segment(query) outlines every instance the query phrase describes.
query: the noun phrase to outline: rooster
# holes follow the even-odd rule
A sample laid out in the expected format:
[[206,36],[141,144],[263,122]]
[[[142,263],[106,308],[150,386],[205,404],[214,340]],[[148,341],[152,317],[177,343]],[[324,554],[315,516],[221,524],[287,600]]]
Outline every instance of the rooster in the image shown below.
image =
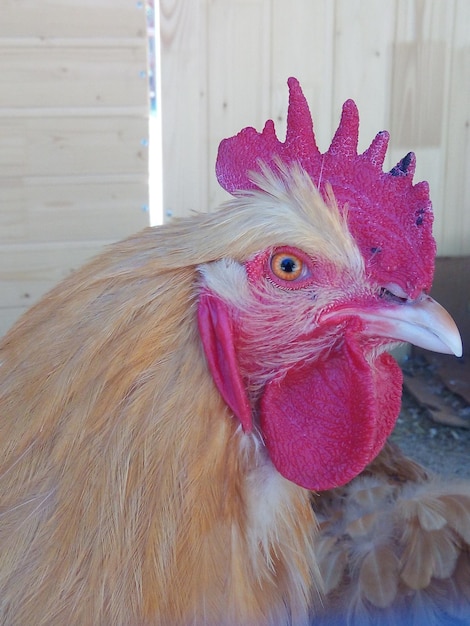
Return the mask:
[[470,484],[444,484],[386,443],[400,408],[401,371],[387,350],[403,340],[437,351],[461,354],[460,336],[451,318],[430,296],[435,248],[427,183],[413,184],[414,156],[410,153],[387,174],[382,171],[389,134],[379,133],[364,154],[357,154],[358,112],[352,100],[344,104],[341,121],[328,151],[322,155],[316,146],[309,109],[298,82],[291,78],[286,142],[278,141],[271,121],[260,134],[250,127],[221,143],[216,168],[219,183],[235,197],[220,209],[146,230],[112,246],[50,292],[15,324],[0,345],[0,623],[10,626],[298,626],[332,624],[397,624],[403,614],[406,624],[468,623],[470,612]]

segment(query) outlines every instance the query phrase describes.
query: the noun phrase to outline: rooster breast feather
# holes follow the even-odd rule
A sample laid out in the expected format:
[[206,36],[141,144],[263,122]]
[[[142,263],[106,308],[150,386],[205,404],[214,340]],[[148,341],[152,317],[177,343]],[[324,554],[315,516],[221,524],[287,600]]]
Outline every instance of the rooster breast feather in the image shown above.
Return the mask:
[[[397,265],[398,284],[389,284],[389,269],[364,256],[364,240],[358,241],[347,208],[338,204],[334,185],[318,189],[304,163],[284,163],[279,153],[270,165],[259,163],[250,183],[217,212],[198,215],[142,232],[112,246],[50,292],[17,322],[0,344],[0,623],[42,626],[97,624],[120,626],[242,626],[303,626],[311,624],[388,624],[411,611],[427,625],[445,617],[466,618],[469,598],[470,487],[442,485],[385,443],[399,409],[401,376],[387,349],[401,339],[459,351],[455,327],[441,307],[413,288],[404,293],[410,280]],[[426,284],[428,267],[416,273]]]

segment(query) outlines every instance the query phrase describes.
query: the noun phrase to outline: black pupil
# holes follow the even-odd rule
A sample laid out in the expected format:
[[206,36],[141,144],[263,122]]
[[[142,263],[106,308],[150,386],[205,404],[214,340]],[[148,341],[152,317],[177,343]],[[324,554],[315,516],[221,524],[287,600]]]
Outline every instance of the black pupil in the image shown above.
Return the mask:
[[291,273],[295,272],[297,268],[297,264],[295,260],[291,258],[287,257],[282,260],[280,265],[283,272],[287,273]]

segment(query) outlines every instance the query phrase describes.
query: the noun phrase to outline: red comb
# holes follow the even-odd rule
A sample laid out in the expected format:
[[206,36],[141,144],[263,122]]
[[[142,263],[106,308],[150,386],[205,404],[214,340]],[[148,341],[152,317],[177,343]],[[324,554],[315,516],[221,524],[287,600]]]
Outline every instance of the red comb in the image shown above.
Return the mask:
[[409,152],[389,173],[382,170],[389,138],[387,131],[378,133],[367,150],[361,154],[357,153],[359,118],[355,103],[351,99],[344,103],[340,123],[327,152],[321,153],[316,144],[309,107],[297,80],[290,77],[286,141],[278,141],[272,120],[267,121],[261,134],[253,128],[245,128],[237,135],[222,141],[219,148],[216,166],[217,178],[222,187],[231,193],[256,188],[251,178],[251,172],[260,172],[260,161],[277,171],[275,161],[280,158],[286,164],[298,162],[310,176],[321,192],[325,194],[325,183],[331,185],[340,209],[347,205],[349,227],[361,250],[368,274],[380,286],[396,283],[411,297],[415,297],[422,291],[429,291],[432,281],[436,248],[432,233],[433,217],[428,185],[425,181],[414,185],[415,156]]

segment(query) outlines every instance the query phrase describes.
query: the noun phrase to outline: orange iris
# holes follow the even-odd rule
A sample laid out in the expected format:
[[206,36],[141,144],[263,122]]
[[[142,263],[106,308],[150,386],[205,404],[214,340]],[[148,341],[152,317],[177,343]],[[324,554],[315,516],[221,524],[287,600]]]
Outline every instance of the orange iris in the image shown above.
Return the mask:
[[275,276],[280,279],[288,281],[293,281],[299,278],[302,274],[304,265],[302,260],[297,256],[289,252],[281,252],[274,254],[271,260],[271,268]]

